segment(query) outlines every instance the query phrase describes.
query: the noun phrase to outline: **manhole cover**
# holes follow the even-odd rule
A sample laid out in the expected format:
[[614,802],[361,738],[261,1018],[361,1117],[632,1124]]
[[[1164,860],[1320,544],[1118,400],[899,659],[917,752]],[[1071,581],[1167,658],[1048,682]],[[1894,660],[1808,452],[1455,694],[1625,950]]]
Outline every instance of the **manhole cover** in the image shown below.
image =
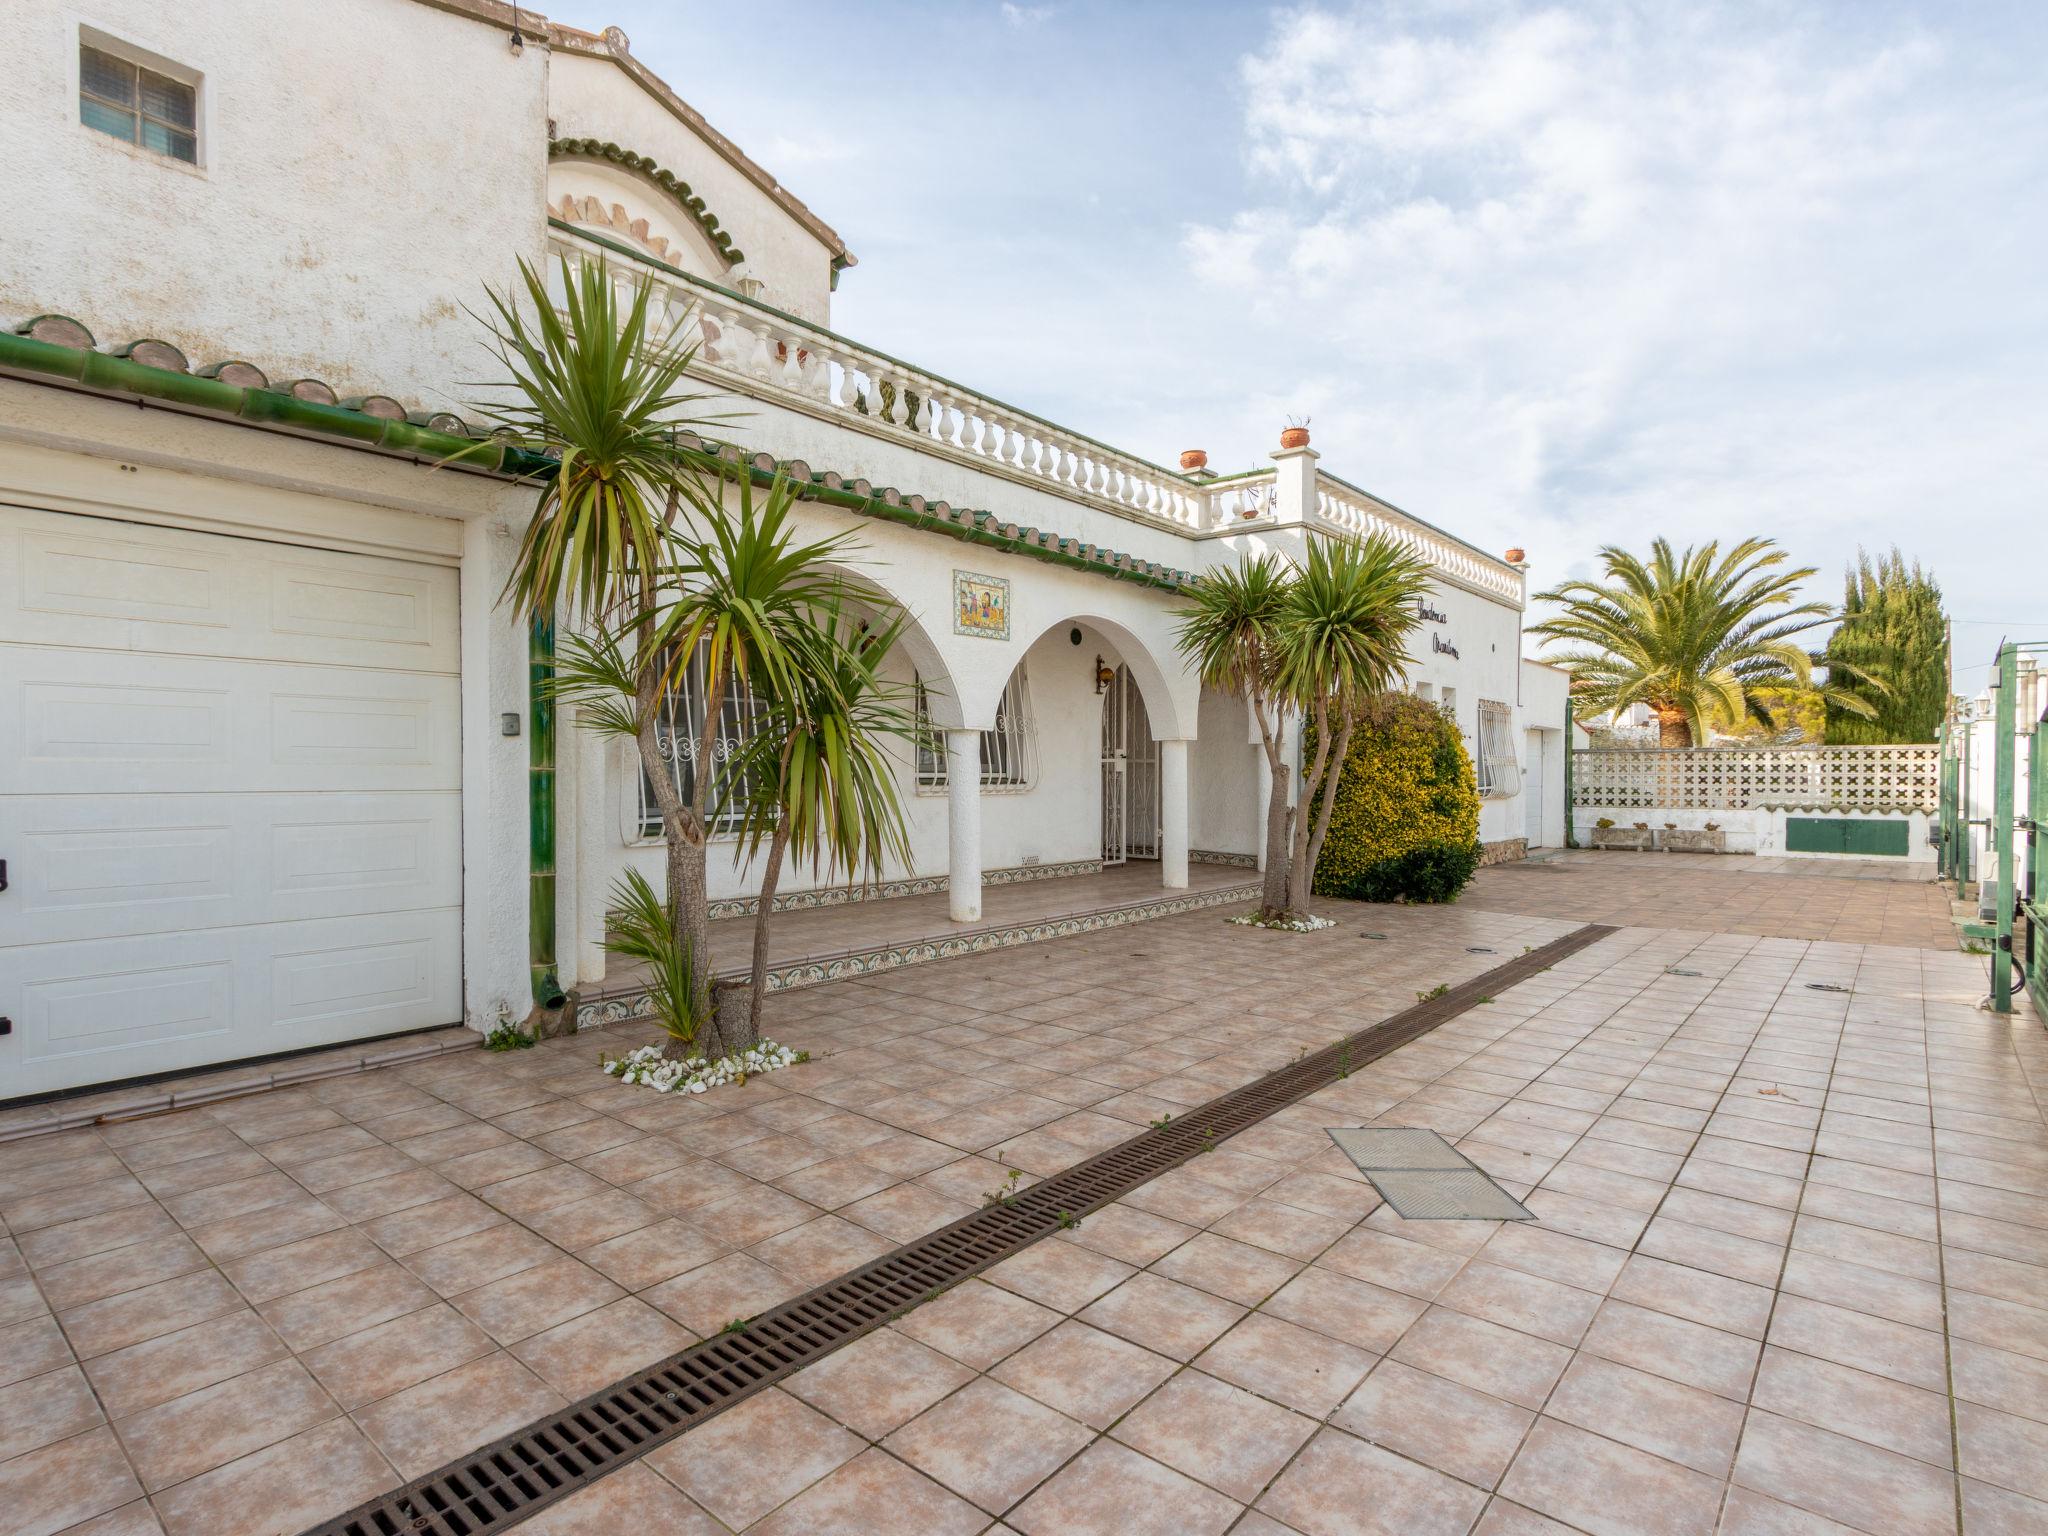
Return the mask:
[[1493,954],[1499,952],[1493,948],[1484,946],[1467,946],[1467,952],[1477,954]]
[[1387,937],[1384,933],[1372,932],[1364,932],[1359,935],[1362,939],[1375,940],[1383,940]]
[[1438,1134],[1425,1128],[1329,1128],[1328,1133],[1393,1209],[1405,1219],[1535,1220],[1535,1215]]

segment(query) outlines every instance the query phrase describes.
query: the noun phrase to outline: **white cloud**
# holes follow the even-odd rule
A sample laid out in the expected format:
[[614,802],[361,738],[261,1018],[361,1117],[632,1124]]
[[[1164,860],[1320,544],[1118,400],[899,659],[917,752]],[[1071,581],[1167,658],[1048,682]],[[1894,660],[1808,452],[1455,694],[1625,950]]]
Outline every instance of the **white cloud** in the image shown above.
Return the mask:
[[[1182,252],[1220,307],[1241,307],[1270,392],[1314,415],[1326,465],[1480,541],[1529,545],[1545,581],[1587,564],[1597,543],[1773,533],[1833,578],[1854,544],[1899,541],[1953,571],[1969,554],[1935,533],[1928,510],[1962,497],[1988,550],[2019,521],[2045,470],[2041,349],[2048,313],[2034,269],[2047,232],[2041,97],[1927,30],[1852,31],[1816,14],[1605,3],[1567,9],[1478,2],[1286,12],[1241,70],[1248,162],[1260,192],[1249,205],[1186,229]],[[1986,604],[2025,588],[1994,555],[1972,579]]]
[[1025,5],[1013,3],[1009,0],[1004,0],[999,8],[1002,18],[1012,29],[1027,30],[1037,27],[1053,15],[1056,7],[1049,5]]

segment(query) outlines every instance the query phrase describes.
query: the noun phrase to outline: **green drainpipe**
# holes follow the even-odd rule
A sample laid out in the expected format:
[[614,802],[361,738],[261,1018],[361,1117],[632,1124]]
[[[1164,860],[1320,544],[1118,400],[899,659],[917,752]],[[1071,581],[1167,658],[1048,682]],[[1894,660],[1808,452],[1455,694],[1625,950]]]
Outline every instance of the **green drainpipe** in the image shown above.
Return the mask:
[[1566,815],[1565,836],[1565,845],[1568,849],[1577,847],[1573,798],[1573,749],[1574,707],[1568,691],[1565,707],[1564,732],[1564,799]]
[[555,657],[554,623],[550,616],[537,616],[531,624],[529,650],[529,711],[530,961],[533,1001],[538,1008],[551,1011],[561,1008],[567,999],[558,980],[556,955],[555,747],[555,705],[551,694]]

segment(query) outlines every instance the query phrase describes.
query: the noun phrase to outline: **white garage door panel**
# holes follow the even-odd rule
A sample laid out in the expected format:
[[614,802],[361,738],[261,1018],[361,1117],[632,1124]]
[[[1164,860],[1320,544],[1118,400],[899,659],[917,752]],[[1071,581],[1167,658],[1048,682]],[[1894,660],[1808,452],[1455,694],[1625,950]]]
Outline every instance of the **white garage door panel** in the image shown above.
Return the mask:
[[459,668],[459,616],[452,572],[430,566],[8,507],[0,509],[0,525],[21,576],[0,590],[0,640],[95,648],[352,665],[394,670],[456,672]]
[[449,792],[366,795],[17,796],[0,798],[0,849],[9,849],[11,888],[4,896],[8,943],[64,942],[318,917],[460,905],[460,796]]
[[8,1080],[9,1093],[24,1093],[338,1042],[449,1022],[460,1017],[459,908],[420,913],[388,914],[18,950],[0,989],[0,1010],[14,1017],[17,1063]]
[[0,1099],[158,1073],[454,1022],[462,1018],[459,580],[452,568],[0,505],[0,857],[8,860],[10,888],[0,894],[0,1010],[15,1026],[0,1042]]
[[459,678],[441,675],[8,645],[0,647],[0,740],[19,744],[17,750],[0,756],[0,794],[191,793],[231,787],[247,791],[405,791],[460,788]]

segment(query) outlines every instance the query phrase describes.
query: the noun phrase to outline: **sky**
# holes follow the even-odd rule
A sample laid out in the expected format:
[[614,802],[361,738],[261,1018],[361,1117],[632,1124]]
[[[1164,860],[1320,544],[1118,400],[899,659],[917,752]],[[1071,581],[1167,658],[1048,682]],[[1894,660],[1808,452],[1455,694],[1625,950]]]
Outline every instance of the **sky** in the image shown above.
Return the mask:
[[2048,3],[1520,3],[1474,0],[1302,5],[846,0],[603,0],[610,13],[560,19],[625,28],[637,55],[839,231],[859,259],[835,295],[836,330],[1156,462],[1200,446],[1223,471],[1262,464],[1290,415],[1308,417],[1323,467],[1486,549],[1527,548],[1534,588],[1595,573],[1601,546],[1775,537],[1832,602],[1858,549],[1898,546],[1933,569],[1956,623],[1958,687],[1973,693],[2001,634],[2048,638]]

